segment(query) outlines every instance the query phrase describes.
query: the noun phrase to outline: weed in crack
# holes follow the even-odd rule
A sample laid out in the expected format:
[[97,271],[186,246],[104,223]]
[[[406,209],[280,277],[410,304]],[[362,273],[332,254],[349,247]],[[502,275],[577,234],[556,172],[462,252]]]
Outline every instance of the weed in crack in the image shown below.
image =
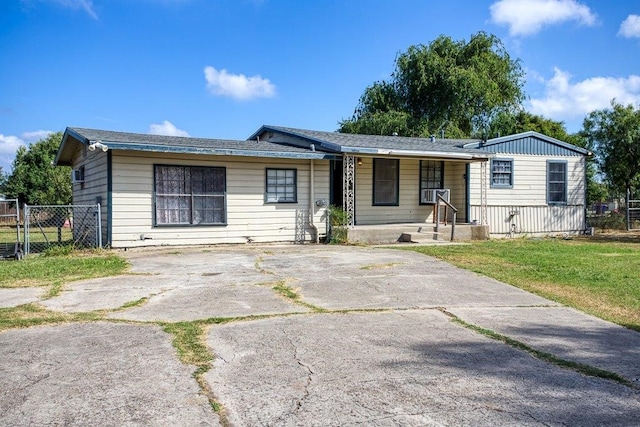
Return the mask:
[[538,350],[522,342],[491,330],[467,322],[452,313],[441,307],[436,308],[449,317],[454,322],[466,328],[481,334],[494,340],[502,342],[512,347],[525,352],[538,359],[560,367],[572,370],[588,376],[610,380],[632,388],[637,389],[635,384],[617,373],[605,370],[585,364],[560,358],[552,354]]

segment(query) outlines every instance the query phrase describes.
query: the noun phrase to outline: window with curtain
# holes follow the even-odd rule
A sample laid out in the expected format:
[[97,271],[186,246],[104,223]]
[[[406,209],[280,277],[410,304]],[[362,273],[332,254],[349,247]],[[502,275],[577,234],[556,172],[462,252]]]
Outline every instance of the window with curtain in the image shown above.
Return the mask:
[[266,168],[266,188],[265,201],[268,203],[297,203],[297,169],[284,169]]
[[547,161],[547,200],[549,205],[558,204],[567,204],[567,161]]
[[399,159],[387,159],[375,158],[373,161],[373,205],[378,205],[397,206],[399,203]]
[[204,167],[156,165],[154,169],[155,191],[155,225],[213,225],[226,224],[226,169],[222,167]]

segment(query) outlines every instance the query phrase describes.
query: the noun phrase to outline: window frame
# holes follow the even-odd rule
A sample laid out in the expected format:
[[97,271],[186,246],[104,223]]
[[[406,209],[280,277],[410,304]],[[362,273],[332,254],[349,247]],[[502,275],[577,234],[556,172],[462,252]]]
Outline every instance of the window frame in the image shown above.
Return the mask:
[[[293,204],[298,203],[298,187],[297,183],[298,179],[298,172],[297,168],[265,168],[265,173],[264,204]],[[276,171],[276,175],[277,174],[278,171],[287,172],[293,172],[293,184],[282,184],[282,186],[293,186],[293,199],[285,199],[281,200],[278,196],[278,192],[276,190],[275,197],[276,200],[270,200],[269,191],[269,186],[278,186],[277,182],[274,184],[269,184],[269,171]],[[285,190],[285,195],[289,192]],[[285,173],[285,179],[287,178]],[[278,177],[276,176],[276,180]]]
[[[433,203],[425,202],[422,201],[422,194],[423,190],[430,189],[444,189],[445,162],[442,160],[420,160],[419,165],[419,184],[418,201],[419,205],[433,205]],[[424,176],[423,165],[426,162],[439,163],[440,174],[440,178],[439,187],[435,188],[429,187],[423,187]],[[431,166],[426,165],[427,171]],[[428,176],[426,180],[428,182]]]
[[[373,158],[372,185],[372,206],[399,206],[399,201],[400,161],[399,159],[381,158]],[[382,170],[382,162],[389,162],[394,164],[395,170],[395,175],[392,180],[384,180],[389,182],[395,181],[395,185],[393,191],[393,201],[377,201],[376,192],[378,183],[377,174],[378,171]]]
[[[490,162],[490,188],[507,189],[512,189],[514,186],[514,162],[513,158],[492,158]],[[503,171],[497,173],[494,169],[495,162],[509,162],[511,167],[509,173],[509,184],[498,183],[494,183],[494,174],[499,173],[502,175],[506,175],[507,173]]]
[[[154,164],[153,171],[153,227],[199,227],[226,226],[228,218],[227,193],[227,175],[226,167],[222,166],[177,165],[175,164]],[[158,193],[158,184],[157,175],[159,168],[182,168],[184,171],[189,170],[189,188],[191,189],[189,193],[177,193],[173,194],[174,197],[183,197],[188,198],[190,217],[188,223],[184,222],[172,223],[171,222],[163,223],[158,222],[158,197],[171,197],[172,193]],[[223,191],[203,194],[192,193],[191,169],[198,169],[217,170],[223,172],[224,182]],[[201,222],[195,223],[195,216],[196,212],[201,211],[194,208],[194,200],[198,197],[223,197],[223,218],[221,222]]]
[[[556,206],[561,205],[567,205],[568,201],[568,162],[565,160],[547,160],[546,188],[546,192],[547,204]],[[551,184],[557,184],[561,182],[564,186],[563,197],[563,201],[551,201]],[[551,165],[563,165],[564,181],[551,181]],[[554,191],[555,194],[560,192]]]

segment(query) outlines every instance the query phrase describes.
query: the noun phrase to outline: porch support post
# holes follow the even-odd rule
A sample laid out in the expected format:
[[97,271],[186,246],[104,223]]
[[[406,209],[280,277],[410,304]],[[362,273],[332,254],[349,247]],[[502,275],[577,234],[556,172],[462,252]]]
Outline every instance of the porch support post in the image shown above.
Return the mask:
[[480,191],[481,197],[481,225],[488,225],[487,214],[487,185],[488,181],[487,174],[487,161],[482,161],[480,165],[480,183],[481,187]]
[[355,157],[350,155],[344,155],[343,162],[343,209],[345,213],[346,226],[350,227],[354,226],[355,218]]

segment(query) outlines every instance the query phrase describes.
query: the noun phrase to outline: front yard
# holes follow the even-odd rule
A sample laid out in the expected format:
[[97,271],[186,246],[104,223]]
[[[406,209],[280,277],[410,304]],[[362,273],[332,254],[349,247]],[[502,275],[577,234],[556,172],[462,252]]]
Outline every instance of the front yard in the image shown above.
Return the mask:
[[403,248],[439,258],[457,266],[485,275],[629,328],[640,331],[640,234],[627,234],[609,237],[600,235],[594,238],[578,238],[570,240],[556,239],[522,239],[496,240],[456,246],[420,246]]

